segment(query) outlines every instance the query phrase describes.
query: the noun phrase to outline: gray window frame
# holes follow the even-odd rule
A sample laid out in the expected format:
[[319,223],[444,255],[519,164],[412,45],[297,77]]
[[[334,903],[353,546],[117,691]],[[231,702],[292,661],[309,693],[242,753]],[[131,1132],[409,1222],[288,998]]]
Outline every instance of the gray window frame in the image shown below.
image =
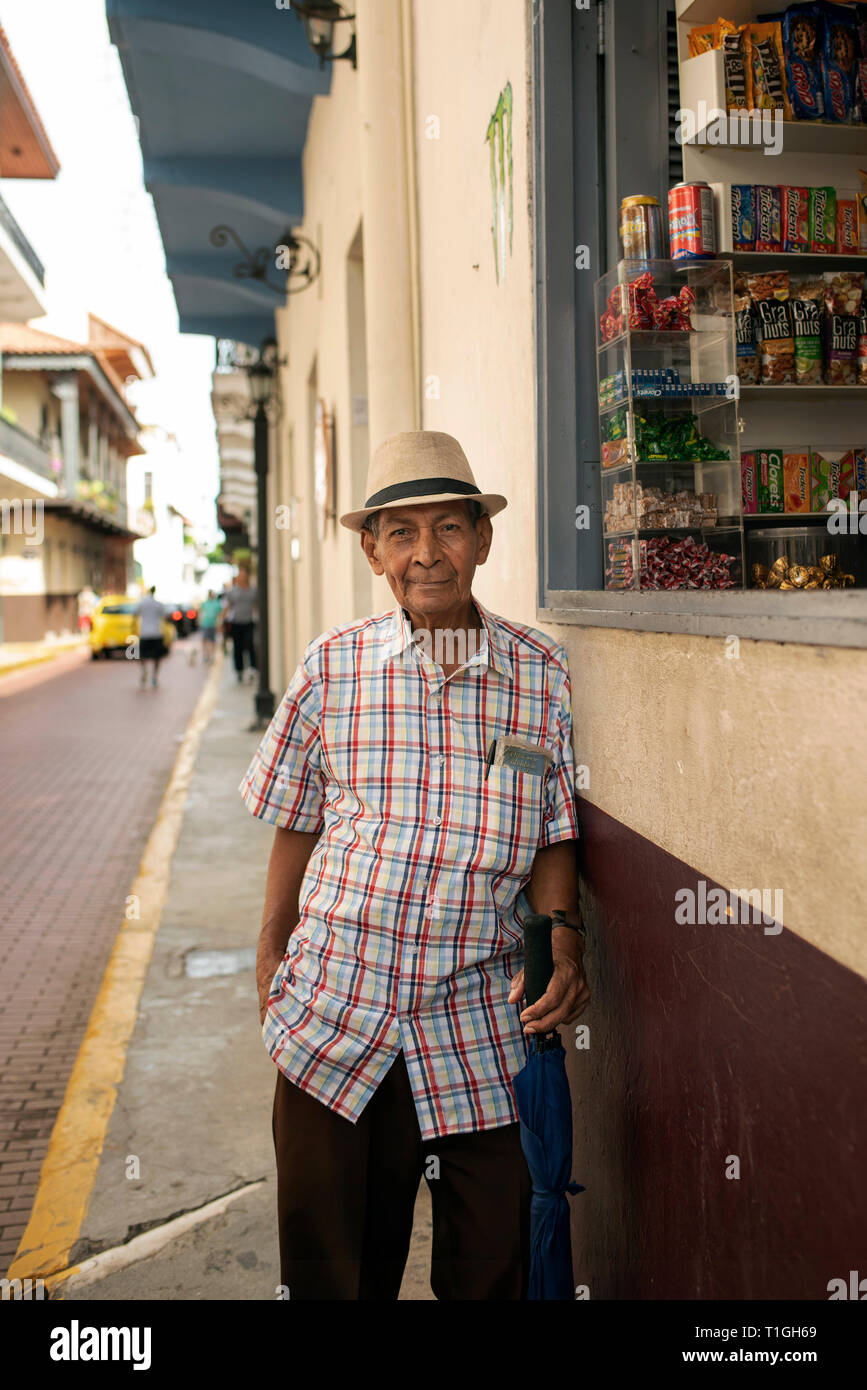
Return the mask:
[[[619,189],[667,189],[668,123],[666,72],[666,12],[673,0],[602,0],[584,11],[566,0],[528,0],[533,66],[532,173],[534,232],[538,490],[538,618],[546,622],[708,636],[727,636],[815,645],[867,648],[867,590],[782,595],[761,591],[712,593],[606,592],[603,587],[598,471],[579,463],[598,459],[593,284],[600,270],[618,259]],[[574,525],[577,505],[590,506],[591,528],[578,532]],[[591,269],[575,270],[577,243],[589,246]]]

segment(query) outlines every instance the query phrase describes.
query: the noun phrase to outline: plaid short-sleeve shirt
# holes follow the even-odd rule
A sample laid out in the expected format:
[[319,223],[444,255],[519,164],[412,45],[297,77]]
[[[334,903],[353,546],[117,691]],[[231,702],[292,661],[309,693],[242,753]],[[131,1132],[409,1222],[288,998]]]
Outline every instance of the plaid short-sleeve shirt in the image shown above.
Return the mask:
[[[527,1059],[519,1005],[506,1002],[511,981],[523,963],[522,913],[530,909],[522,894],[538,848],[578,837],[574,800],[570,688],[566,653],[553,639],[526,625],[493,616],[474,598],[483,628],[477,651],[448,678],[416,638],[403,607],[331,629],[310,644],[239,788],[251,814],[276,826],[319,834],[299,892],[299,920],[272,984],[262,1036],[272,1058],[289,1079],[355,1123],[401,1048],[404,1053],[423,1138],[500,1126],[518,1119],[511,1079]],[[490,740],[507,734],[550,748],[555,760],[542,777],[504,765],[485,770]]]

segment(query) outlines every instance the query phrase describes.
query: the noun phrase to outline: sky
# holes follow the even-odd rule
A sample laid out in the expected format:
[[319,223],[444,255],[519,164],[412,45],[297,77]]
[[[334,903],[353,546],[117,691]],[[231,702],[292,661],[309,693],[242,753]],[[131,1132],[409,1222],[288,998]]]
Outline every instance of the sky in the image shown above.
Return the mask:
[[166,275],[163,249],[151,198],[144,189],[140,149],[117,51],[110,43],[103,0],[0,0],[0,20],[61,166],[56,181],[0,179],[0,192],[46,268],[46,316],[32,325],[79,340],[86,337],[86,316],[90,310],[147,346],[156,371],[156,380],[129,389],[141,425],[157,423],[175,435],[183,452],[184,468],[172,488],[172,504],[194,521],[203,540],[217,536],[213,501],[219,486],[215,428],[209,397],[215,350],[213,338],[180,334],[172,286]]

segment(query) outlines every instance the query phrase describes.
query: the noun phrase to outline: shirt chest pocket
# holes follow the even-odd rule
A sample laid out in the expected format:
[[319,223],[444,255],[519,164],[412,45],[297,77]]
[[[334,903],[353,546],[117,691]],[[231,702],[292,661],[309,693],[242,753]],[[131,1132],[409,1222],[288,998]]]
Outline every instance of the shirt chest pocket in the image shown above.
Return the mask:
[[546,776],[520,771],[508,765],[479,767],[476,799],[479,851],[484,857],[483,868],[523,878],[530,872],[543,826]]

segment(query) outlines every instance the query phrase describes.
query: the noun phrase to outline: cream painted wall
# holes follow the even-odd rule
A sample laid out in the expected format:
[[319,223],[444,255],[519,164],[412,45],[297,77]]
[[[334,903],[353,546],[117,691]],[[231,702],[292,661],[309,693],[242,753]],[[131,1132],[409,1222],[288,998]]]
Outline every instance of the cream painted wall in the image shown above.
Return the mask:
[[[743,641],[738,659],[727,659],[723,640],[542,624],[536,617],[536,411],[530,159],[531,131],[528,10],[522,0],[413,0],[411,41],[415,78],[412,106],[418,223],[421,428],[445,430],[461,440],[481,488],[505,492],[511,504],[495,521],[490,561],[478,573],[474,591],[492,611],[543,627],[565,645],[572,672],[576,761],[590,768],[587,800],[725,887],[783,889],[785,924],[853,969],[867,973],[867,937],[862,927],[867,899],[867,812],[856,750],[867,721],[867,656],[861,652]],[[318,390],[336,411],[339,467],[338,511],[360,505],[362,483],[348,474],[350,407],[346,256],[372,191],[364,187],[358,78],[346,64],[335,64],[330,95],[314,101],[304,159],[306,234],[321,241],[324,269],[317,288],[293,297],[279,318],[281,347],[290,357],[282,382],[294,434],[296,491],[309,518],[312,491],[309,376],[315,366]],[[302,529],[303,560],[290,568],[298,620],[286,639],[289,674],[315,631],[313,565],[319,577],[321,628],[356,615],[353,548],[358,539],[338,527],[319,548],[313,545]],[[502,282],[495,277],[488,123],[506,83],[512,87],[513,233]],[[402,420],[407,377],[377,351],[368,358],[370,396],[377,402],[394,391],[394,414],[372,416],[371,445],[378,443],[374,419]],[[413,226],[402,206],[378,221],[381,237],[396,239],[395,276],[404,275],[404,243]],[[365,233],[365,299],[368,312],[380,303]],[[373,579],[369,612],[392,605],[384,579]],[[399,0],[381,0],[377,25],[400,23]],[[397,122],[402,113],[386,82],[380,96]],[[364,23],[359,25],[360,62],[365,63]],[[439,120],[437,139],[427,138],[433,116]]]

